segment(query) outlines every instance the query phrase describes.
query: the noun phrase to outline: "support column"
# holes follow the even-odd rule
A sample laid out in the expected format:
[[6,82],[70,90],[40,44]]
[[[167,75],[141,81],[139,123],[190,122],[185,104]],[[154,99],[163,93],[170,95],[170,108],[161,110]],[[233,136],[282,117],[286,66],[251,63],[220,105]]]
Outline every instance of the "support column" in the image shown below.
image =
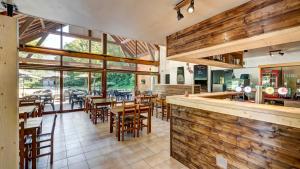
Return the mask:
[[0,78],[2,79],[0,82],[0,168],[9,169],[18,168],[19,155],[18,142],[19,142],[18,135],[18,83],[18,61],[17,59],[18,55],[17,51],[18,39],[17,20],[14,18],[0,15]]
[[[103,60],[103,65],[102,80],[102,94],[105,99],[107,96],[107,61],[105,60]],[[103,33],[102,42],[103,42],[102,47],[103,45],[103,54],[107,54],[107,34]]]

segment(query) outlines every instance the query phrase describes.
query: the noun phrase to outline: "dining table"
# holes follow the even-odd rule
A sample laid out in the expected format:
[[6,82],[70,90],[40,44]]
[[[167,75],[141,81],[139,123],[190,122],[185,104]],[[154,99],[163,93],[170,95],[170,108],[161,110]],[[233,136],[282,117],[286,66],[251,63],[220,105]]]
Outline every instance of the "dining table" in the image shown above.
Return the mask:
[[37,107],[36,105],[29,105],[27,106],[23,106],[19,107],[19,118],[21,116],[25,116],[26,114],[26,117],[31,116],[31,115],[35,110]]
[[87,95],[85,97],[85,110],[87,114],[90,110],[91,112],[92,106],[92,101],[95,99],[105,99],[101,96]]
[[38,133],[42,132],[41,131],[41,129],[43,118],[41,117],[36,117],[34,118],[28,118],[28,119],[24,121],[24,135],[29,136],[31,136],[32,140],[32,169],[36,169],[37,168],[36,161],[37,163],[36,157],[38,152],[37,145],[37,139]]
[[[113,99],[109,98],[94,98],[90,100],[90,110],[91,112],[90,117],[94,124],[97,124],[97,115],[95,114],[97,110],[97,109],[101,108],[100,109],[104,107],[105,106],[110,106],[113,101]],[[102,109],[107,111],[109,110],[107,109]]]
[[[111,109],[110,120],[110,133],[114,132],[113,131],[113,118],[115,115],[118,120],[121,116],[123,112],[124,108],[123,106],[117,106]],[[147,124],[148,122],[147,130],[147,134],[151,133],[151,111],[147,111],[148,115],[147,116]],[[120,141],[120,130],[118,130],[117,133],[118,141]],[[136,104],[137,108],[138,111],[140,105],[143,105],[141,104]],[[129,108],[126,113],[130,113],[130,111],[134,111],[134,109],[130,110]],[[117,125],[117,128],[119,128],[119,122]],[[146,110],[148,108],[144,107],[142,107]],[[144,112],[146,111],[141,111]],[[142,108],[141,110],[143,110]]]

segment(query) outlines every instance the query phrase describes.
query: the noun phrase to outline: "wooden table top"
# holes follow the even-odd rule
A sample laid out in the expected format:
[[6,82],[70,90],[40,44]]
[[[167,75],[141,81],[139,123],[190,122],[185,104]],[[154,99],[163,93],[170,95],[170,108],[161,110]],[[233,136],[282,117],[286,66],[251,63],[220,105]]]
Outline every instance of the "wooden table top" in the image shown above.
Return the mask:
[[19,114],[25,113],[29,113],[33,112],[36,107],[37,106],[31,105],[29,106],[25,106],[19,107]]
[[[28,118],[24,123],[24,127],[25,131],[26,129],[30,129],[39,128],[41,125],[43,118],[41,117],[36,117],[34,118]],[[25,121],[22,119],[20,120],[18,121],[20,122]]]
[[[123,106],[117,106],[113,108],[112,107],[111,112],[116,113],[124,112],[123,111]],[[137,104],[137,111],[139,107],[139,104]],[[131,109],[127,109],[127,111],[131,111]],[[143,109],[146,109],[144,106]],[[148,107],[149,107],[149,106],[148,105]],[[132,108],[132,110],[133,110],[133,109]]]
[[92,102],[94,104],[109,103],[110,103],[114,100],[106,98],[96,98],[98,99],[93,99]]

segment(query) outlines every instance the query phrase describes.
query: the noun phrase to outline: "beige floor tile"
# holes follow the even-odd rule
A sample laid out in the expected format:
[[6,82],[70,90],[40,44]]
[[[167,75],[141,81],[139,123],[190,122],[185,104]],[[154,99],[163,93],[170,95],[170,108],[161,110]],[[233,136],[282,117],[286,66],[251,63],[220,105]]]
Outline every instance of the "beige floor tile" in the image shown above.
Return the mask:
[[85,161],[77,163],[76,163],[69,165],[68,166],[69,169],[89,169],[88,163]]
[[[42,160],[38,163],[39,169],[63,168],[68,169],[147,169],[151,168],[164,169],[172,168],[177,169],[182,169],[184,166],[170,157],[170,127],[169,129],[170,123],[154,117],[152,121],[152,133],[147,134],[145,129],[140,133],[140,137],[133,137],[127,134],[124,141],[118,142],[115,133],[109,133],[109,124],[107,121],[104,123],[100,122],[96,125],[92,124],[87,114],[82,112],[69,113],[59,114],[55,131],[54,150],[54,159],[55,161],[51,167],[49,164],[49,157]],[[43,128],[46,130],[51,129],[53,115],[44,115]]]
[[157,153],[151,156],[144,159],[151,167],[157,166],[156,165],[161,163],[169,159],[170,159],[170,157],[169,152],[165,151],[164,151]]
[[160,163],[155,166],[154,165],[154,169],[181,169],[185,166],[176,160],[172,158],[169,159]]
[[78,163],[86,160],[84,154],[80,154],[75,156],[70,157],[66,160],[68,160],[68,165],[75,164],[73,163]]
[[131,169],[150,169],[151,168],[150,165],[149,165],[143,160],[139,160],[141,161],[138,161],[130,165]]

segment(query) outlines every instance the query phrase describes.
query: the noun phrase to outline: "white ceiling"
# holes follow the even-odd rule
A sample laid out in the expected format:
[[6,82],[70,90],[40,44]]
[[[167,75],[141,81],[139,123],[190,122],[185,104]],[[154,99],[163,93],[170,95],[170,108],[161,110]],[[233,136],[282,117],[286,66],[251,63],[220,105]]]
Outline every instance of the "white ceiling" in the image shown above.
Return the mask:
[[59,22],[85,27],[89,29],[98,30],[108,33],[122,36],[138,40],[164,45],[166,40],[166,36],[213,16],[221,12],[225,11],[248,1],[249,0],[195,0],[195,12],[191,14],[186,13],[186,8],[181,10],[185,17],[181,20],[177,22],[176,12],[173,8],[179,0],[14,0],[20,11],[26,14],[32,15]]

